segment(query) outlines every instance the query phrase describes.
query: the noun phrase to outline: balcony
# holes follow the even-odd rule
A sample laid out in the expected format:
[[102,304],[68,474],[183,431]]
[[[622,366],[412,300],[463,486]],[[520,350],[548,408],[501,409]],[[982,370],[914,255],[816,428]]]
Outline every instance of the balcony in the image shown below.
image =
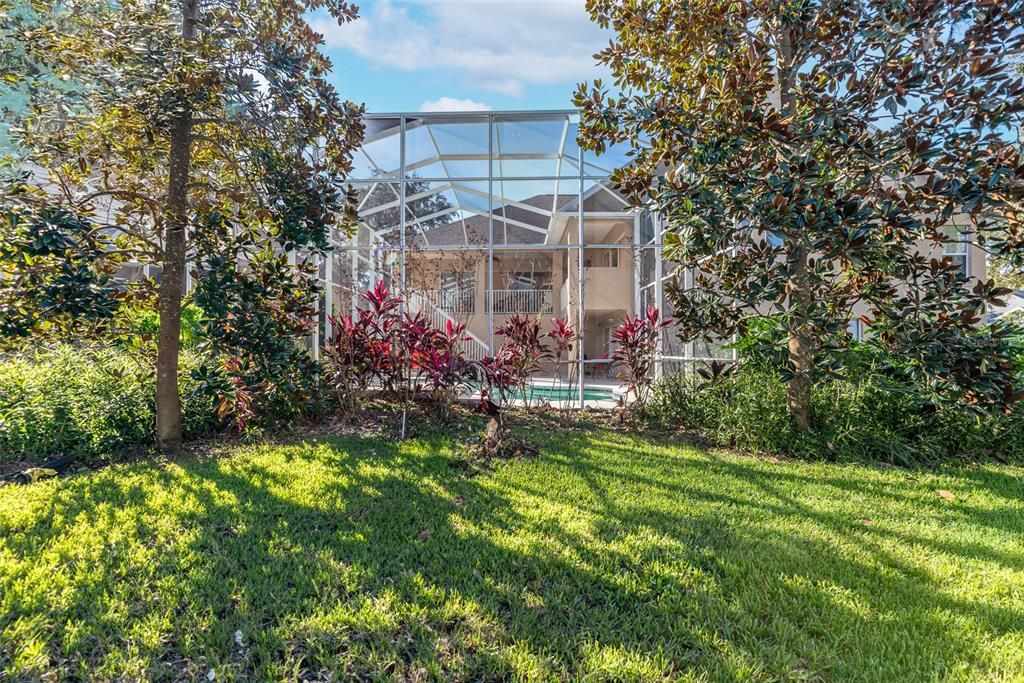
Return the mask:
[[554,312],[553,305],[553,289],[525,289],[523,290],[492,290],[493,312],[497,314],[512,314],[516,313],[531,314],[550,314]]

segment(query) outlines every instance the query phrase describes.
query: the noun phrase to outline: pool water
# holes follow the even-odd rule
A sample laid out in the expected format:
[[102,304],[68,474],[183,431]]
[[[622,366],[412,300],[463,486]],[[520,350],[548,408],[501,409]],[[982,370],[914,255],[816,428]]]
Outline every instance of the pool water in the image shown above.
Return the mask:
[[[578,400],[579,392],[578,386],[570,388],[564,385],[546,386],[542,384],[533,384],[529,389],[529,401],[555,401]],[[583,396],[585,401],[616,401],[616,396],[611,388],[584,386]],[[517,394],[514,398],[520,398]]]
[[[528,392],[530,403],[570,401],[578,401],[579,393],[579,386],[574,386],[570,388],[564,384],[557,384],[553,386],[539,383],[530,385]],[[618,397],[612,387],[590,386],[584,386],[583,397],[585,402],[598,401],[617,402]],[[523,400],[518,391],[508,391],[505,399],[514,400]],[[477,383],[470,383],[471,392],[479,392],[482,387]]]

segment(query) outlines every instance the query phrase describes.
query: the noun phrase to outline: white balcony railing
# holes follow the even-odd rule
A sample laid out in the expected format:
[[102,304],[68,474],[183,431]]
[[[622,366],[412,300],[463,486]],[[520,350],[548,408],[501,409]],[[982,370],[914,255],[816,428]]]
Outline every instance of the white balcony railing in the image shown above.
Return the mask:
[[523,313],[541,313],[548,314],[553,313],[553,291],[549,289],[532,289],[528,290],[492,290],[493,312],[500,314]]
[[[453,316],[439,307],[430,300],[429,293],[410,288],[406,292],[406,302],[409,313],[420,313],[425,314],[434,328],[443,330],[448,322],[457,324],[458,322]],[[480,360],[489,353],[489,348],[485,342],[467,330],[462,341],[462,348],[467,358],[474,360]]]
[[435,307],[450,315],[471,314],[475,312],[475,291],[471,289],[463,289],[461,290],[420,290],[424,297]]

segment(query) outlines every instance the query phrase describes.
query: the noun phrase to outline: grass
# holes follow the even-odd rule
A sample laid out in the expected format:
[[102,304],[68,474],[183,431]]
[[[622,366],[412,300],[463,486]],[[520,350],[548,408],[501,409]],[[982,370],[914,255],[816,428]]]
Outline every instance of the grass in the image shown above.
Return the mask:
[[543,454],[475,475],[457,466],[463,445],[440,434],[402,443],[371,437],[309,439],[292,445],[240,447],[228,457],[123,465],[68,479],[0,489],[0,668],[8,679],[194,679],[214,672],[216,680],[436,679],[837,680],[1023,680],[1024,665],[1024,470],[998,466],[915,471],[868,466],[764,461],[600,430],[556,434],[538,430]]

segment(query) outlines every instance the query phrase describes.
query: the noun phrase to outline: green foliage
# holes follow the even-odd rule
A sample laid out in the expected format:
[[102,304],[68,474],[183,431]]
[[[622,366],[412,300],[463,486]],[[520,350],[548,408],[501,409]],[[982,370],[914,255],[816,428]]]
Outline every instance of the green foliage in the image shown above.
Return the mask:
[[995,460],[1024,462],[1024,409],[1019,405],[1012,411],[979,413],[932,400],[934,396],[904,378],[898,368],[879,363],[877,351],[867,349],[847,369],[843,376],[834,376],[817,382],[812,391],[813,428],[808,433],[795,429],[786,410],[786,386],[776,368],[748,361],[734,373],[712,384],[694,373],[678,373],[657,385],[644,415],[653,422],[698,432],[719,445],[768,454],[789,455],[810,459],[871,460],[904,465],[948,459],[971,461]]
[[[1007,320],[990,325],[941,331],[938,325],[920,335],[909,335],[897,351],[892,348],[891,341],[877,335],[883,331],[875,327],[865,341],[853,341],[844,332],[826,340],[827,356],[821,356],[814,374],[825,382],[837,378],[853,378],[877,375],[902,391],[914,391],[929,403],[983,414],[1002,411],[1019,401],[1024,357],[1024,328]],[[748,364],[774,370],[784,379],[787,375],[787,361],[783,343],[786,338],[785,328],[776,317],[763,316],[751,319],[745,326],[746,332],[732,346]],[[919,352],[908,352],[907,345],[912,343]]]
[[574,101],[581,109],[580,143],[600,153],[613,143],[629,145],[634,157],[612,177],[624,191],[666,217],[666,258],[693,276],[666,289],[682,340],[739,334],[750,319],[773,314],[786,333],[775,339],[777,351],[786,353],[794,418],[803,419],[816,369],[841,362],[842,334],[857,307],[888,351],[907,357],[917,382],[966,406],[1004,406],[1013,401],[1005,359],[1007,334],[996,328],[986,337],[971,333],[989,306],[1007,292],[990,280],[966,280],[940,251],[944,244],[973,240],[1011,265],[1024,263],[1024,235],[1017,184],[1024,175],[1024,157],[1016,140],[1024,118],[1024,84],[1014,71],[1014,57],[1024,47],[1023,0],[934,2],[799,2],[707,0],[587,0],[593,19],[616,35],[598,57],[612,72],[614,88],[600,82],[579,87]]
[[1020,290],[1024,289],[1024,267],[1014,265],[1003,258],[995,257],[990,260],[988,265],[991,273],[997,284],[1002,287],[1013,290]]
[[[151,341],[155,338],[159,330],[159,313],[150,306],[136,310],[127,312],[126,320],[122,321],[122,329],[118,331],[120,336],[140,339],[144,341]],[[181,318],[181,332],[180,339],[183,349],[194,349],[203,339],[202,318],[203,314],[202,309],[194,304],[190,304],[182,307]]]
[[80,338],[111,322],[123,297],[111,275],[125,258],[114,250],[114,241],[89,219],[62,208],[35,205],[29,198],[39,195],[24,183],[26,177],[22,176],[15,182],[11,192],[3,197],[3,207],[0,211],[0,342],[34,336],[38,338],[73,335]]
[[[130,446],[148,447],[152,444],[154,431],[153,372],[149,365],[140,361],[138,355],[112,346],[76,346],[61,344],[0,356],[0,463],[16,461],[40,463],[57,456],[74,455],[85,460],[107,457],[117,449]],[[185,430],[194,436],[209,432],[215,427],[211,401],[196,394],[194,381],[186,379],[183,387]],[[196,355],[184,354],[181,367],[186,371],[199,363]]]
[[[32,185],[50,190],[39,200],[72,208],[77,215],[99,214],[117,228],[119,243],[147,261],[161,259],[158,236],[166,220],[172,123],[187,114],[190,130],[189,222],[194,230],[203,227],[206,214],[227,208],[248,227],[257,224],[291,246],[304,246],[295,234],[351,216],[352,206],[338,207],[342,179],[351,165],[351,151],[362,137],[361,107],[342,101],[327,79],[331,62],[319,51],[323,39],[309,28],[307,10],[319,9],[342,24],[355,19],[355,9],[343,0],[307,0],[290,3],[230,0],[167,2],[85,0],[74,5],[32,2],[32,11],[6,12],[0,52],[0,95],[17,91],[20,98],[0,98],[0,116],[17,144],[12,161],[33,163]],[[0,0],[0,9],[8,10],[12,0]],[[12,106],[12,99],[24,100],[23,106]],[[28,2],[13,0],[27,9]]]
[[[232,419],[241,432],[256,417],[269,424],[292,419],[308,412],[319,398],[320,367],[313,361],[307,343],[316,319],[316,297],[320,290],[315,280],[316,268],[310,261],[291,265],[286,255],[276,252],[272,243],[255,231],[240,230],[227,216],[211,215],[208,220],[219,222],[199,239],[197,258],[199,269],[194,299],[201,312],[198,322],[202,328],[203,348],[219,359],[222,381],[206,384],[206,389],[218,402],[218,411],[222,417]],[[302,228],[302,221],[295,218],[283,226],[282,241],[306,243],[325,238],[315,225]]]
[[[72,5],[31,0],[0,0],[4,21],[0,36],[0,122],[12,136],[14,156],[0,162],[32,173],[0,184],[0,200],[19,197],[29,217],[59,212],[87,224],[89,237],[106,240],[100,255],[161,269],[159,295],[152,281],[137,283],[140,298],[159,298],[164,324],[175,326],[187,265],[202,287],[214,282],[230,287],[218,295],[207,290],[197,295],[210,315],[234,316],[235,328],[215,335],[205,323],[214,353],[231,361],[222,370],[260,395],[263,412],[275,412],[299,400],[312,367],[295,344],[297,314],[306,313],[305,326],[312,324],[309,304],[318,292],[309,262],[294,263],[282,253],[323,256],[333,233],[344,234],[355,225],[355,191],[343,188],[353,150],[363,138],[362,108],[340,98],[328,79],[331,63],[321,51],[323,37],[310,28],[310,11],[344,24],[356,18],[356,8],[344,0],[186,0],[178,2],[83,0]],[[173,373],[178,341],[177,333],[158,336],[158,395],[162,446],[173,450],[180,440]],[[28,249],[15,242],[10,254],[0,253],[0,311],[34,312],[47,302],[34,290],[1,286],[42,266],[26,260]],[[105,264],[78,254],[74,280],[61,283],[67,300],[103,303],[89,292],[104,284]],[[14,330],[29,335],[37,325],[31,319]],[[14,108],[4,95],[17,91],[20,105]]]

